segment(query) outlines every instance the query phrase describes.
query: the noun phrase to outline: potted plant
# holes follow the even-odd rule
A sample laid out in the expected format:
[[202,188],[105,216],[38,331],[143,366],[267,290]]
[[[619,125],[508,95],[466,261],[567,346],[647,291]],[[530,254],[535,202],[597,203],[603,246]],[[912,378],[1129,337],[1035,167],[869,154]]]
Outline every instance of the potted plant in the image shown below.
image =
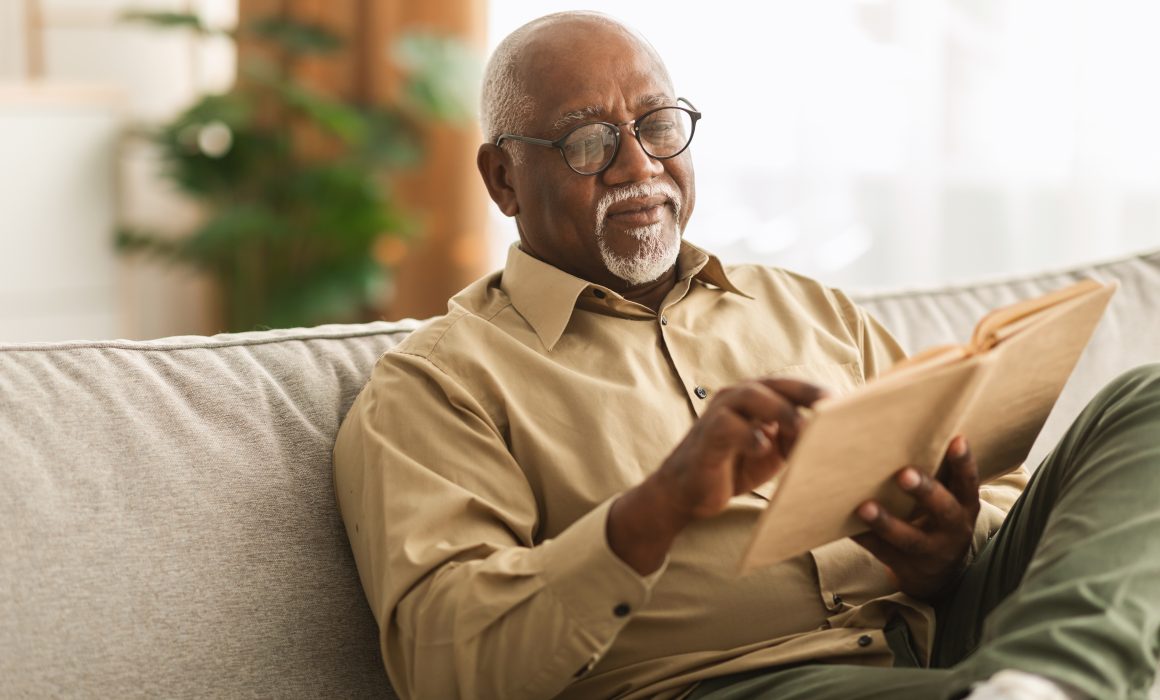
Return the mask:
[[215,280],[220,290],[222,320],[229,331],[360,321],[375,316],[374,308],[391,273],[374,252],[397,250],[413,228],[409,214],[392,194],[388,174],[417,164],[422,158],[421,125],[433,121],[469,118],[476,61],[461,45],[446,39],[421,35],[406,37],[394,50],[404,81],[395,104],[357,104],[326,95],[294,80],[295,67],[304,59],[343,50],[343,40],[320,26],[280,16],[266,18],[226,33],[206,26],[193,14],[143,12],[126,15],[132,21],[205,34],[247,35],[264,47],[263,57],[247,56],[240,63],[238,81],[229,92],[204,96],[171,121],[147,132],[160,149],[167,174],[181,191],[203,204],[207,217],[196,229],[176,238],[122,226],[117,235],[117,246],[123,253],[155,255],[176,264],[197,267]]

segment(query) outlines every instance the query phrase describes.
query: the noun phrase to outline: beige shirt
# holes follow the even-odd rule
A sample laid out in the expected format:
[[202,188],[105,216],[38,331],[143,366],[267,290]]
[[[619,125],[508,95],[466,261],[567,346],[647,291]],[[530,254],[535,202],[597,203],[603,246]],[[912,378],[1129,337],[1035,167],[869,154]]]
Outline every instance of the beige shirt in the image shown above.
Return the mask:
[[[335,449],[336,492],[367,597],[381,629],[381,649],[392,681],[402,696],[414,698],[569,698],[678,696],[706,677],[810,659],[884,665],[893,663],[881,629],[895,613],[907,620],[920,656],[929,654],[934,619],[931,607],[891,589],[880,563],[848,539],[743,577],[737,574],[739,559],[766,498],[758,492],[737,497],[720,517],[695,523],[680,535],[661,570],[642,578],[613,554],[604,535],[610,502],[658,467],[706,408],[714,391],[745,379],[767,375],[796,376],[844,393],[866,382],[904,355],[888,333],[840,293],[786,271],[749,265],[724,268],[718,260],[685,243],[678,262],[679,281],[657,312],[545,264],[513,247],[504,270],[476,282],[451,301],[448,314],[431,321],[381,358],[342,426]],[[975,546],[995,530],[1027,479],[1022,470],[984,488]]]

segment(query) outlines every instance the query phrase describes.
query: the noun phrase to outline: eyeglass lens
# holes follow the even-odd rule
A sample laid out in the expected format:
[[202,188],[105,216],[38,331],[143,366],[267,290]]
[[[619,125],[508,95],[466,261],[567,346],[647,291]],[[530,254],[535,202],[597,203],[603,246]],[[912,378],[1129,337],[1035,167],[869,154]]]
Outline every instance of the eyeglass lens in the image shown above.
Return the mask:
[[[660,109],[647,115],[637,122],[641,145],[648,154],[657,158],[666,158],[677,154],[687,146],[692,132],[692,117],[682,109],[673,107]],[[567,163],[577,171],[583,173],[594,173],[605,167],[615,156],[617,140],[617,129],[607,124],[595,123],[577,129],[571,133],[562,146]]]

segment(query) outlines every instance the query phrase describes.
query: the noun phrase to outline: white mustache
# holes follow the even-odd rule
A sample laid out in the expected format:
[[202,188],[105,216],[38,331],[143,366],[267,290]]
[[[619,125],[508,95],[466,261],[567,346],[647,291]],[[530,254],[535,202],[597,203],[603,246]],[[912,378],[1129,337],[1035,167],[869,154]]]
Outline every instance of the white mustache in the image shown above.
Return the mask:
[[668,204],[673,210],[675,218],[679,226],[682,201],[679,191],[673,186],[667,183],[658,182],[656,183],[637,183],[606,192],[598,202],[596,213],[597,233],[602,232],[608,209],[614,204],[630,199],[657,196],[665,196],[668,200]]

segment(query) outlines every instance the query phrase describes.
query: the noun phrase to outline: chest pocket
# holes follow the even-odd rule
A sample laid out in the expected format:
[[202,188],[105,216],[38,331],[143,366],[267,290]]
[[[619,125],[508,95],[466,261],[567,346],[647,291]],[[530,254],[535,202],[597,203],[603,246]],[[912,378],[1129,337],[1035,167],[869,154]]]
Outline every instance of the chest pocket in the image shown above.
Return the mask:
[[[847,363],[811,363],[782,366],[766,372],[762,376],[802,380],[825,389],[835,396],[846,394],[864,384],[860,366],[855,362]],[[779,479],[775,477],[753,489],[752,493],[765,501],[769,501]]]

